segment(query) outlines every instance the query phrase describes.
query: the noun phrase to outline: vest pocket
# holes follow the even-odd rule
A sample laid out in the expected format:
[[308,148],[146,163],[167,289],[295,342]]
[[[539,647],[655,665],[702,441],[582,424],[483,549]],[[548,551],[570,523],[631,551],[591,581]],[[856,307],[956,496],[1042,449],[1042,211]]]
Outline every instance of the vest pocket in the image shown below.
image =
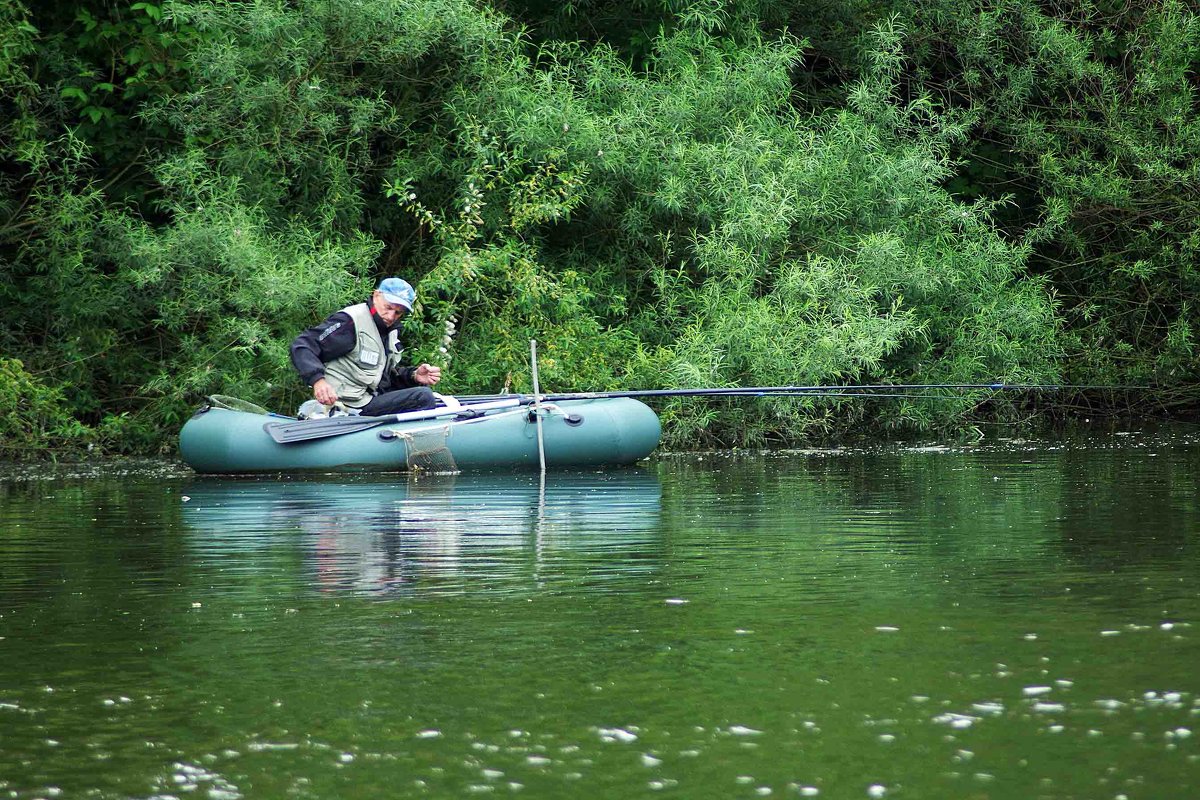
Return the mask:
[[375,370],[380,366],[383,360],[383,353],[375,347],[373,342],[362,342],[360,339],[360,346],[356,361],[361,368],[368,370]]

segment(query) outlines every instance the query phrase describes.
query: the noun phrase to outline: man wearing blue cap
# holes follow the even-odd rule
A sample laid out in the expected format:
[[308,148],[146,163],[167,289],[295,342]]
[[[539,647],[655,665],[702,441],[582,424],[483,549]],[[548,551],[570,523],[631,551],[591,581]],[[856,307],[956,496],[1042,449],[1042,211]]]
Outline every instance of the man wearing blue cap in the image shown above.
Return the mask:
[[433,408],[436,401],[430,388],[440,380],[441,369],[425,363],[415,367],[402,366],[403,347],[399,343],[399,323],[413,308],[415,290],[401,278],[389,277],[381,282],[368,301],[349,306],[331,315],[321,323],[302,332],[291,344],[289,356],[304,381],[313,388],[314,398],[325,407],[339,403],[364,415],[373,416]]

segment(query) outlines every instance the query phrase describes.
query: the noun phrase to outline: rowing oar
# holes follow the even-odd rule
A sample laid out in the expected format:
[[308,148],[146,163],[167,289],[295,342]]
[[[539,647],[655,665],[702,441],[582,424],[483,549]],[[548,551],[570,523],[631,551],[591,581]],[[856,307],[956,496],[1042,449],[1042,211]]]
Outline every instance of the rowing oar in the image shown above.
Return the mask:
[[323,419],[265,423],[263,429],[277,442],[283,444],[314,440],[365,430],[379,425],[433,419],[450,416],[473,417],[483,412],[517,407],[533,401],[525,401],[519,396],[511,396],[505,399],[444,407],[379,416],[346,416]]

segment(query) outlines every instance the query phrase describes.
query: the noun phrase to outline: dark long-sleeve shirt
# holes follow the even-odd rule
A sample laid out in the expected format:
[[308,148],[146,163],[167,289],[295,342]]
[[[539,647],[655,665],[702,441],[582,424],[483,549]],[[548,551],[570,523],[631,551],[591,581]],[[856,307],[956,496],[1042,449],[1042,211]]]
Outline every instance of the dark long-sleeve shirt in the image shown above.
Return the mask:
[[[346,355],[355,347],[357,340],[355,324],[347,313],[339,311],[332,314],[322,322],[303,331],[290,345],[290,355],[293,365],[307,385],[311,386],[325,376],[325,363]],[[385,373],[375,392],[379,393],[418,385],[413,377],[416,367],[403,367],[394,373]],[[370,311],[382,341],[387,342],[392,327],[385,324],[371,306]]]

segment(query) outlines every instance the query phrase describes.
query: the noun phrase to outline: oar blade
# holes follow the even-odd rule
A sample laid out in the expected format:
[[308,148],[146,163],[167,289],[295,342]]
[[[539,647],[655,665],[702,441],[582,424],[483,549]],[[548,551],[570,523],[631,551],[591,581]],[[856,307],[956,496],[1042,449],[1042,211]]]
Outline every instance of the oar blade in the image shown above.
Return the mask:
[[263,428],[276,443],[285,444],[308,441],[346,434],[368,429],[390,421],[390,417],[352,416],[323,419],[265,423]]

